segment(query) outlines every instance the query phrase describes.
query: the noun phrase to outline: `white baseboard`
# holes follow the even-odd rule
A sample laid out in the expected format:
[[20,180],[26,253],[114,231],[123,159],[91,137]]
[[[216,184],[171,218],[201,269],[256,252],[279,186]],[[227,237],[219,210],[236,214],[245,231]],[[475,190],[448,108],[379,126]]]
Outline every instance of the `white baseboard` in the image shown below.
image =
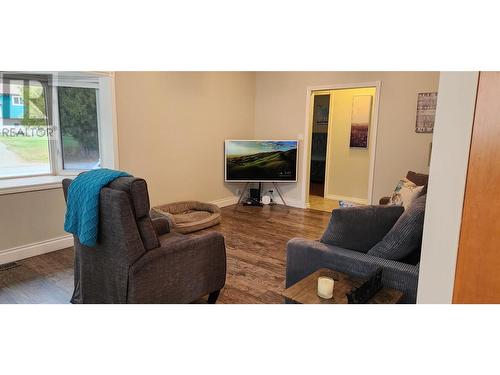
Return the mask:
[[[297,200],[289,199],[285,197],[285,198],[287,205],[291,206],[292,207],[300,208],[304,209],[307,208],[305,203],[303,201],[299,200]],[[281,199],[277,199],[278,202],[281,202]]]
[[368,204],[368,199],[357,198],[355,197],[351,197],[339,195],[328,194],[324,196],[326,199],[337,200],[342,200],[351,202],[359,204],[364,204],[364,205]]
[[[214,204],[221,208],[224,207],[237,204],[239,198],[235,196],[231,196],[233,197],[229,197],[216,200],[209,202],[210,203]],[[304,203],[302,201],[298,200],[292,200],[288,199],[285,197],[287,205],[291,206],[292,207],[302,208],[306,208]],[[279,204],[283,204],[280,198],[279,197],[275,197],[275,202]]]
[[0,250],[0,264],[4,264],[39,255],[73,246],[74,242],[72,234],[63,236],[48,240],[12,248],[4,250]]
[[228,197],[216,200],[209,202],[209,203],[217,205],[219,207],[224,207],[236,204],[237,203],[239,198],[235,196],[230,196],[232,197]]

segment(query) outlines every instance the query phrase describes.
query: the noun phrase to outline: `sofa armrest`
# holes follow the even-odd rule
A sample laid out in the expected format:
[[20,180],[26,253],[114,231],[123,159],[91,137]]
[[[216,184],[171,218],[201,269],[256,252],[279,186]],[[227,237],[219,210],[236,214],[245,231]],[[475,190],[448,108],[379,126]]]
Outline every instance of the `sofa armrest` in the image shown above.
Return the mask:
[[158,218],[154,218],[150,219],[152,220],[153,227],[158,237],[159,236],[166,234],[170,232],[170,224],[168,219],[163,217],[156,217]]
[[286,287],[289,287],[308,275],[320,268],[324,267],[348,274],[355,277],[365,278],[378,268],[383,268],[382,281],[383,285],[387,287],[403,291],[407,296],[409,302],[414,302],[416,298],[417,287],[418,283],[418,266],[408,264],[392,260],[384,259],[359,252],[346,249],[336,246],[329,245],[316,241],[296,238],[289,241],[287,245],[287,254]]
[[162,246],[147,252],[136,262],[131,267],[129,273],[129,282],[128,303],[190,303],[210,293],[220,290],[224,286],[226,277],[226,255],[224,237],[220,233],[212,232],[199,236],[183,236],[174,241],[168,241]]

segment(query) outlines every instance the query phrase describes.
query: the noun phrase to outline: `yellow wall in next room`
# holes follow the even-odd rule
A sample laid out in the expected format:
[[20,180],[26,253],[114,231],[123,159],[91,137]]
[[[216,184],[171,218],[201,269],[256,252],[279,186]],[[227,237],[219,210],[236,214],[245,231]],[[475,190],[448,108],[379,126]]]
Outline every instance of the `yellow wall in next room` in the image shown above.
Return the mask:
[[[326,194],[326,198],[338,199],[338,197],[346,197],[355,198],[361,200],[368,200],[368,194],[369,166],[370,157],[368,148],[350,148],[350,141],[351,121],[353,97],[365,95],[372,97],[372,114],[376,89],[372,87],[369,88],[365,88],[333,90],[332,105],[330,109],[330,115],[331,123],[329,127],[328,140],[328,148],[329,152],[327,164],[328,170],[326,174],[328,178],[326,185],[327,189]],[[370,137],[370,132],[373,124],[370,123],[368,140]]]

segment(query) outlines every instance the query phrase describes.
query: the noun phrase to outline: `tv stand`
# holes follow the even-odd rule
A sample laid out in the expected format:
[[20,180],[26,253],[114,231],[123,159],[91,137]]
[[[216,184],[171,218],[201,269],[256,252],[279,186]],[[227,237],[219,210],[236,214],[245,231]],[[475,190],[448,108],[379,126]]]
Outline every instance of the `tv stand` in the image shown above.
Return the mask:
[[[251,182],[246,182],[244,187],[242,190],[237,203],[234,209],[238,209],[237,208],[240,204],[241,203],[250,183]],[[272,182],[279,196],[282,201],[284,206],[288,207],[288,206],[276,182]],[[259,202],[251,203],[246,205],[255,206],[261,206],[264,204],[260,203],[260,195],[262,182],[259,182]]]
[[282,201],[284,206],[288,207],[288,206],[283,196],[282,195],[280,190],[276,182],[273,182],[273,184],[280,197]]

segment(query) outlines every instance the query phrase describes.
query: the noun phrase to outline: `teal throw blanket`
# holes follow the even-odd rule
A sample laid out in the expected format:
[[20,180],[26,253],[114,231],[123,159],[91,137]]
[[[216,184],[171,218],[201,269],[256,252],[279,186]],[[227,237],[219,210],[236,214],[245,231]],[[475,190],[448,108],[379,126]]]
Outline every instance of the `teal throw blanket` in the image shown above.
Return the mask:
[[73,180],[69,187],[67,194],[67,208],[65,217],[64,230],[77,236],[81,244],[90,247],[95,246],[97,240],[99,219],[100,190],[118,177],[131,176],[125,172],[107,169],[97,169],[82,173]]

